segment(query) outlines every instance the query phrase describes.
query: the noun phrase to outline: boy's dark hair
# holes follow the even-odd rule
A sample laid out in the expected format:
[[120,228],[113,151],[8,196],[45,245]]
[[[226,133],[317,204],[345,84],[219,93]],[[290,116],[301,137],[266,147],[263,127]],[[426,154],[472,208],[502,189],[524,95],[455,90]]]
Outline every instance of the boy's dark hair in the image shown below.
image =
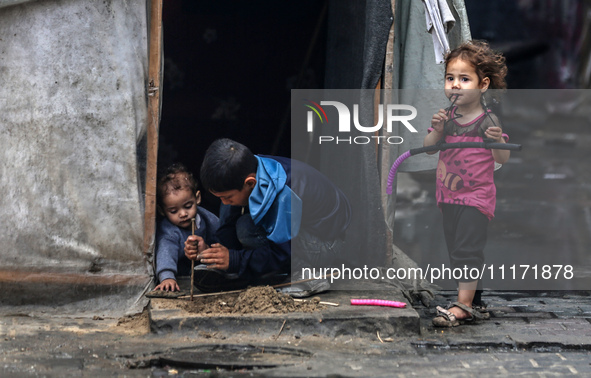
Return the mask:
[[242,190],[246,178],[257,171],[258,161],[252,152],[245,146],[231,139],[223,138],[215,141],[210,145],[206,152],[200,171],[201,182],[206,189],[215,192],[222,192],[232,190]]
[[196,181],[193,176],[182,163],[174,163],[163,170],[159,172],[157,184],[157,200],[159,204],[162,204],[162,199],[168,194],[180,190],[190,190],[193,194],[197,192],[198,186]]

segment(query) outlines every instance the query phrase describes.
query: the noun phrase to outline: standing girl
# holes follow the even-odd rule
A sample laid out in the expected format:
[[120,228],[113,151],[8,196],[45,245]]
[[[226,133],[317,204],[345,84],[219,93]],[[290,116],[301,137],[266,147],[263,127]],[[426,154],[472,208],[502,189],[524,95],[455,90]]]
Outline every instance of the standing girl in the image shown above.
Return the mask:
[[[496,193],[493,177],[495,163],[504,164],[509,158],[510,152],[506,150],[468,148],[464,149],[450,149],[440,152],[436,177],[436,197],[443,216],[443,227],[452,269],[458,268],[465,272],[475,268],[481,271],[484,261],[483,251],[486,243],[488,222],[494,217]],[[449,53],[445,60],[445,94],[453,104],[447,109],[440,109],[431,119],[432,126],[424,140],[424,147],[441,142],[451,143],[460,142],[481,142],[485,139],[496,143],[505,143],[508,138],[502,131],[499,120],[486,106],[486,97],[489,101],[496,96],[492,92],[506,89],[505,77],[507,72],[504,57],[490,49],[489,45],[482,41],[471,41],[463,44]],[[451,327],[476,319],[482,318],[483,314],[472,307],[478,282],[468,276],[458,280],[458,299],[447,309],[437,306],[438,315],[433,320],[434,326]]]

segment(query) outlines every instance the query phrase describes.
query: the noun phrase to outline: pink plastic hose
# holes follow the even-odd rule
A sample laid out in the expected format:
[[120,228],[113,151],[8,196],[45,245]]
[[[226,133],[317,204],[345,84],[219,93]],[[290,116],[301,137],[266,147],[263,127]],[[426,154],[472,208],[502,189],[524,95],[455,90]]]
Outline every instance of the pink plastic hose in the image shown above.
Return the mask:
[[385,306],[389,307],[402,308],[406,307],[406,303],[402,302],[392,301],[388,300],[372,299],[351,299],[351,305],[360,305],[381,306]]

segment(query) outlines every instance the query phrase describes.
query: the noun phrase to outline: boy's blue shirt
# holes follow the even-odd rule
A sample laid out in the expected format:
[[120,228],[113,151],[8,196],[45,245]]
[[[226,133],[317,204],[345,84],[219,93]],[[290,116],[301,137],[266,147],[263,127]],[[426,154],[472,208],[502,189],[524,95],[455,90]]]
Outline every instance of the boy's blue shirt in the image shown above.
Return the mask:
[[267,238],[273,242],[279,244],[287,242],[297,235],[300,227],[302,207],[302,201],[291,189],[287,183],[287,174],[283,166],[278,161],[268,158],[263,158],[256,156],[258,160],[258,167],[256,175],[257,184],[249,197],[249,206],[250,214],[255,224],[263,227],[267,233]]
[[[335,240],[343,237],[350,222],[351,212],[350,205],[344,193],[322,174],[307,164],[287,158],[271,156],[257,156],[259,163],[257,170],[257,186],[252,193],[262,192],[255,195],[257,202],[262,203],[271,211],[263,212],[258,209],[248,209],[254,221],[258,213],[259,224],[269,232],[276,230],[268,225],[276,226],[271,215],[280,209],[285,210],[280,204],[274,204],[278,197],[276,192],[274,200],[270,205],[263,200],[274,195],[265,193],[269,181],[276,183],[285,182],[280,188],[288,187],[301,201],[301,216],[299,222],[299,229],[303,229],[322,240]],[[222,205],[220,211],[220,227],[218,231],[219,241],[229,249],[229,273],[235,273],[244,278],[254,278],[272,272],[289,272],[291,261],[291,236],[285,241],[286,233],[281,234],[285,238],[274,241],[269,237],[269,247],[262,247],[250,250],[243,249],[237,239],[235,226],[242,213],[242,207]],[[265,171],[267,183],[260,187],[258,179],[262,163]],[[283,214],[283,220],[278,227],[285,231],[291,221]],[[278,162],[282,170],[278,169]],[[265,220],[266,215],[269,219]]]
[[[177,276],[189,276],[191,273],[191,261],[185,256],[184,249],[184,244],[186,240],[192,233],[192,229],[184,229],[174,225],[165,217],[158,224],[156,236],[156,276],[160,283],[166,279],[176,279]],[[205,209],[198,207],[197,211],[201,219],[199,228],[195,230],[195,234],[204,238],[205,242],[209,245],[219,242],[216,234],[219,227],[219,220],[217,216]]]

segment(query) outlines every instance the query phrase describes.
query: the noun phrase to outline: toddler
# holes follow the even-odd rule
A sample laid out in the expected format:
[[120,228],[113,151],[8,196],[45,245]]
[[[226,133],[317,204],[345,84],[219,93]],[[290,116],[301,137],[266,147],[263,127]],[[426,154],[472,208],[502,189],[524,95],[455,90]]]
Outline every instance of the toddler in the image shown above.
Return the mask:
[[191,276],[191,261],[185,256],[184,247],[186,239],[193,233],[193,218],[195,227],[194,233],[199,244],[199,250],[205,250],[209,244],[217,243],[216,233],[219,225],[219,220],[214,214],[198,206],[202,198],[193,175],[181,164],[177,163],[172,165],[159,175],[157,186],[158,212],[164,217],[158,223],[156,238],[156,275],[159,283],[154,290],[176,291],[180,290],[176,277],[181,276]]

